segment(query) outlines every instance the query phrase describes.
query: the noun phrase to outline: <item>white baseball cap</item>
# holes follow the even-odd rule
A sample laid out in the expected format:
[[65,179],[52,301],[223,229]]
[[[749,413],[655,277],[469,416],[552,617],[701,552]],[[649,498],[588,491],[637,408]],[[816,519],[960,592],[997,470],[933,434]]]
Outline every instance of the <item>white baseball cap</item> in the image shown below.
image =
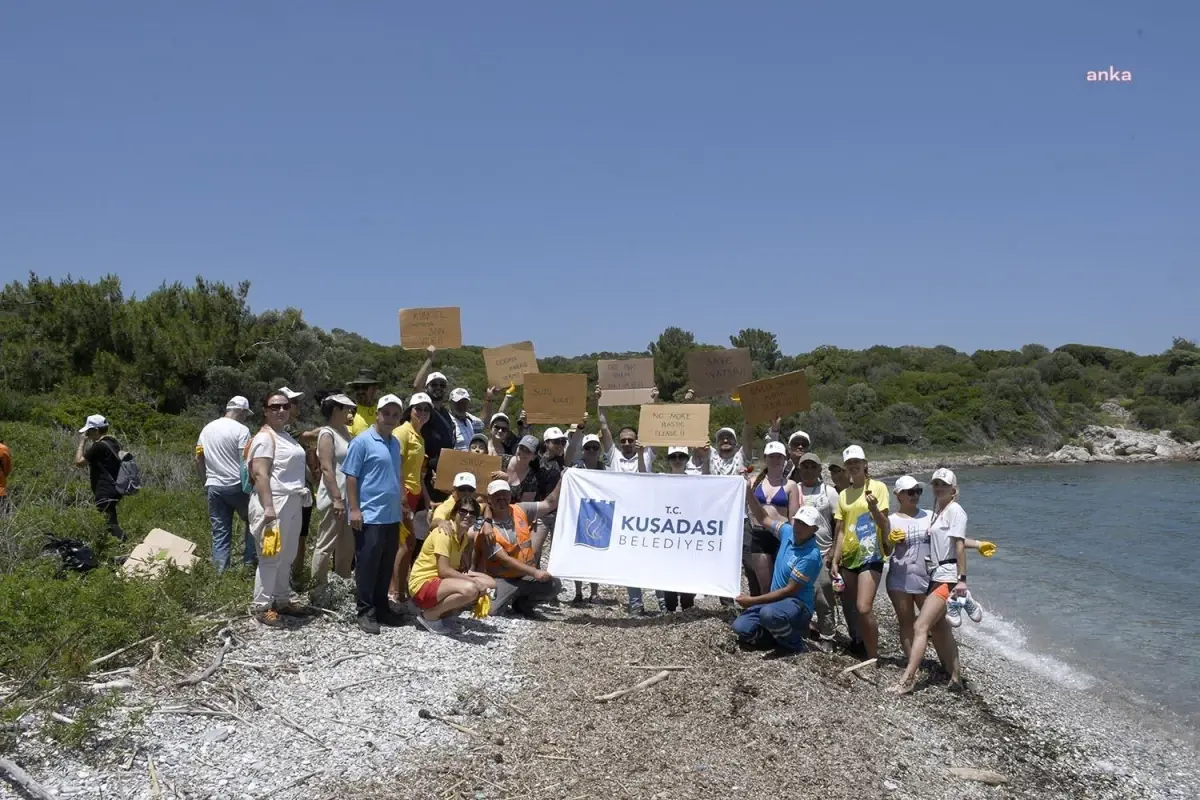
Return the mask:
[[477,488],[477,482],[474,474],[470,472],[462,472],[455,475],[452,486],[456,489],[461,488],[469,488],[473,490]]
[[790,444],[794,440],[798,438],[803,438],[811,444],[811,437],[805,432],[801,430],[797,430],[791,434],[788,438],[788,443]]
[[786,447],[780,442],[776,441],[767,442],[764,452],[764,456],[777,455],[786,455]]
[[737,437],[736,433],[733,428],[727,427],[722,427],[716,431],[713,438],[715,440],[720,438],[722,434],[727,434],[736,441]]
[[794,519],[799,521],[808,526],[816,527],[819,526],[821,515],[814,507],[808,506],[803,506],[795,514]]
[[233,396],[228,402],[226,406],[226,411],[239,410],[249,411],[250,407],[248,399],[243,396]]
[[504,492],[511,492],[511,487],[507,480],[499,479],[490,482],[487,487],[487,491],[489,496]]
[[432,406],[432,400],[429,395],[423,392],[414,393],[410,398],[409,403],[410,408],[417,405],[424,404]]
[[464,400],[471,400],[469,392],[466,388],[459,387],[452,390],[450,394],[450,401],[455,403]]
[[894,486],[894,492],[898,494],[898,493],[912,489],[916,487],[920,486],[920,482],[908,474],[897,479]]
[[941,468],[934,472],[931,478],[931,482],[940,481],[948,485],[953,487],[957,486],[957,480],[954,472],[947,468]]
[[862,447],[858,445],[849,445],[843,452],[842,457],[843,463],[852,460],[861,460],[865,461],[866,457]]
[[84,433],[90,430],[108,427],[109,423],[104,416],[97,414],[86,417],[85,424],[79,431],[79,433]]
[[595,434],[588,434],[583,437],[582,443],[582,447],[593,443],[597,444],[601,444],[600,437]]
[[285,386],[278,389],[276,393],[281,393],[288,397],[289,400],[294,400],[304,396],[304,392],[299,392],[292,390],[288,387]]
[[436,380],[440,380],[444,382],[448,382],[448,380],[444,374],[440,372],[432,372],[427,376],[426,381],[426,386],[428,387],[430,383],[434,382]]
[[497,413],[493,414],[489,422],[489,424],[495,423],[497,419],[502,419],[506,422],[510,422],[510,418],[507,414],[502,412]]
[[670,446],[667,452],[668,458],[672,455],[681,454],[686,455],[690,455],[688,447],[678,446]]
[[400,397],[394,394],[386,394],[379,398],[377,402],[377,410],[381,410],[388,405],[397,405],[402,409],[405,407]]
[[561,429],[557,427],[550,427],[545,430],[542,435],[542,441],[562,440],[567,438]]

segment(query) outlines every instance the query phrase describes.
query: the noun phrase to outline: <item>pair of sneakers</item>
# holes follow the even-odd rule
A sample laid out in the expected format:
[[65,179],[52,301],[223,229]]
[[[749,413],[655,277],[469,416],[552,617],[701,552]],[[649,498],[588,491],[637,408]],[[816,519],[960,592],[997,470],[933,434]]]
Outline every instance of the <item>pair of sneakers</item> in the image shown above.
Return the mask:
[[983,614],[981,606],[975,602],[969,591],[961,598],[952,596],[948,602],[946,614],[951,627],[958,628],[962,623],[962,615],[964,611],[972,622],[979,623],[982,619]]

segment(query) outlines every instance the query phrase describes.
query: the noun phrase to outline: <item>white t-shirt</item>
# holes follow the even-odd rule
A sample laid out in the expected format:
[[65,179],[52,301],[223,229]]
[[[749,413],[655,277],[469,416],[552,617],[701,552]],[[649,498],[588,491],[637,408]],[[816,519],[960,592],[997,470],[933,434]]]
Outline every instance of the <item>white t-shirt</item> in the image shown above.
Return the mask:
[[484,430],[484,424],[481,418],[468,413],[461,419],[452,413],[450,416],[455,426],[455,436],[454,449],[461,451],[469,451],[469,445],[473,437]]
[[[608,471],[631,473],[639,472],[637,455],[627,458],[622,454],[618,446],[614,445],[608,453],[607,466]],[[645,472],[651,472],[654,459],[653,448],[645,448]]]
[[222,417],[207,424],[202,430],[197,442],[197,447],[202,449],[206,476],[205,487],[229,487],[240,486],[242,458],[245,447],[251,438],[248,427],[235,419]]
[[[333,450],[335,481],[339,496],[344,500],[346,496],[345,483],[345,477],[342,467],[348,450],[349,440],[343,437],[340,432],[330,426],[320,428],[317,439],[318,451],[322,440],[326,438],[330,439]],[[317,510],[324,511],[332,507],[332,499],[324,481],[323,474],[318,474],[317,479],[318,483],[317,496]]]
[[273,433],[269,430],[263,430],[254,436],[250,447],[248,463],[252,464],[255,458],[273,458],[270,487],[272,496],[300,495],[308,491],[305,482],[306,468],[305,451],[299,443],[285,432]]
[[956,547],[954,539],[966,539],[967,513],[957,502],[951,502],[944,510],[936,514],[929,527],[931,560],[935,566],[930,581],[957,584],[958,570],[957,563],[938,564],[956,558]]
[[812,507],[820,513],[820,519],[815,537],[820,551],[823,557],[827,556],[833,545],[833,513],[838,501],[838,493],[833,487],[821,482],[815,487],[810,488],[797,484],[802,495],[801,507]]

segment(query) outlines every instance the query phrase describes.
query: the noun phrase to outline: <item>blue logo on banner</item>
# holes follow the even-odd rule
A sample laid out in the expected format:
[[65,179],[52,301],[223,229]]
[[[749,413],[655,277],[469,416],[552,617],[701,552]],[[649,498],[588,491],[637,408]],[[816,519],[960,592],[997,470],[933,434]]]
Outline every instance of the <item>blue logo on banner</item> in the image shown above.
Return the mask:
[[575,543],[587,547],[605,551],[610,546],[614,519],[615,502],[583,498],[580,502],[575,538]]

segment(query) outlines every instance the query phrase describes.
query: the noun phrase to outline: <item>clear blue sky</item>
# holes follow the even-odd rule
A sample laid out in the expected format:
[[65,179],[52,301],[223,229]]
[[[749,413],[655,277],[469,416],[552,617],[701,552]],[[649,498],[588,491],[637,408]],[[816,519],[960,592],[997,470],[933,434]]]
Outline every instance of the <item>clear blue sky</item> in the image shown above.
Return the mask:
[[[254,309],[297,305],[315,325],[350,329],[382,343],[398,343],[398,307],[461,304],[467,343],[490,345],[531,338],[541,355],[644,348],[666,325],[679,325],[716,344],[749,325],[774,330],[788,354],[821,345],[947,344],[962,350],[1084,342],[1158,353],[1176,336],[1200,334],[1200,2],[1074,2],[801,3],[667,2],[30,2],[0,4],[0,278],[120,275],[128,292],[147,293],[165,280],[251,280]],[[1132,83],[1087,83],[1085,71],[1110,67],[1132,72]]]

